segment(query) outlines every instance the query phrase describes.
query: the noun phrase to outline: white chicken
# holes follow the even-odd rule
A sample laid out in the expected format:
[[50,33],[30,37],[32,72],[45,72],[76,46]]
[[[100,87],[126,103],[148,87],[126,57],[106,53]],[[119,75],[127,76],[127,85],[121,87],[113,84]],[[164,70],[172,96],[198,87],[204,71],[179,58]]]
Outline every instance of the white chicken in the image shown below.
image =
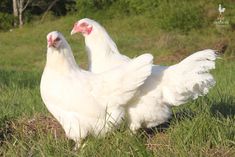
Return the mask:
[[149,54],[145,54],[132,60],[132,61],[104,73],[98,74],[93,74],[90,72],[82,70],[76,63],[70,47],[69,45],[61,33],[55,31],[47,34],[47,58],[45,67],[42,75],[40,87],[41,96],[47,108],[62,126],[65,131],[67,137],[74,140],[76,143],[78,149],[82,141],[88,134],[92,134],[96,136],[103,135],[114,126],[118,125],[124,115],[124,108],[128,101],[135,95],[137,88],[141,86],[149,75],[151,74],[152,62],[153,57]]
[[223,13],[225,12],[225,8],[222,8],[222,5],[220,3],[219,6],[218,10],[221,16],[222,14]]
[[[171,66],[165,66],[153,65],[151,76],[146,80],[143,86],[139,89],[139,93],[130,102],[127,111],[130,128],[135,133],[139,128],[144,127],[150,128],[165,122],[171,117],[171,107],[180,105],[198,97],[208,93],[209,89],[215,85],[215,81],[213,77],[208,71],[215,68],[216,53],[212,50],[208,49],[202,51],[196,52],[179,63]],[[94,73],[99,73],[132,61],[131,59],[119,53],[116,45],[103,27],[97,22],[90,19],[86,18],[80,20],[74,24],[71,34],[81,32],[85,38],[85,42],[90,62],[89,70]]]

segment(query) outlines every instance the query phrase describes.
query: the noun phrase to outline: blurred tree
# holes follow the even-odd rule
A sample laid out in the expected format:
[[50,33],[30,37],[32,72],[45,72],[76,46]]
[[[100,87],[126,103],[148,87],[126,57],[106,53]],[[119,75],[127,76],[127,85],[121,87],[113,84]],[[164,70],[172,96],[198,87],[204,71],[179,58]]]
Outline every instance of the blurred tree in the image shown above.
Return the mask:
[[[14,18],[13,23],[13,24],[16,28],[17,26],[22,27],[25,22],[27,21],[31,21],[31,19],[35,16],[39,16],[43,15],[42,19],[46,16],[49,11],[52,11],[53,15],[58,16],[62,16],[67,14],[68,12],[76,10],[75,6],[76,2],[76,0],[11,0],[13,1],[7,0],[1,0],[0,3],[0,13],[4,13],[12,14]],[[3,18],[11,17],[7,15]],[[6,20],[8,22],[11,20]],[[12,20],[13,18],[10,19]]]
[[19,26],[22,27],[23,25],[23,13],[25,9],[26,9],[30,2],[32,2],[32,0],[26,0],[28,1],[22,0],[17,0],[18,13],[19,19]]
[[17,0],[13,0],[13,10],[14,22],[14,26],[15,28],[18,24],[18,23],[16,19],[18,18],[18,13],[17,4]]
[[17,17],[19,22],[17,23],[15,19],[14,22],[14,26],[16,26],[18,24],[20,28],[21,27],[22,27],[24,23],[23,20],[23,13],[29,4],[32,3],[33,0],[13,0],[13,14],[16,20],[17,19]]
[[54,0],[48,7],[44,14],[43,15],[41,19],[42,22],[49,11],[50,9],[51,11],[51,9],[58,1],[59,0]]
[[57,16],[61,16],[65,15],[69,12],[74,10],[75,8],[76,0],[34,0],[32,4],[29,7],[30,11],[31,9],[32,14],[40,15],[45,13],[45,12],[50,10],[51,11]]

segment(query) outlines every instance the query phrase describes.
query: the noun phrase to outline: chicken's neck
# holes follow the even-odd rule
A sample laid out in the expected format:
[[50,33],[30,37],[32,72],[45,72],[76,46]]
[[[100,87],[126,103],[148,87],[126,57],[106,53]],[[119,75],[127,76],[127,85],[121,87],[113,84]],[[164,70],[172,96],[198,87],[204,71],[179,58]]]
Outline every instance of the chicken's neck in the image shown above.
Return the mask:
[[106,63],[110,62],[110,59],[114,57],[112,56],[116,56],[120,55],[120,54],[114,42],[110,39],[105,38],[101,36],[98,37],[100,38],[90,37],[86,38],[85,41],[88,55],[89,63],[89,70],[91,70],[95,68],[99,68],[98,66],[104,65]]
[[72,70],[77,70],[79,69],[78,65],[77,65],[73,55],[71,51],[71,49],[65,48],[61,48],[60,51],[57,50],[53,48],[49,48],[47,54],[47,58],[46,67],[53,70],[54,71],[60,73],[66,73],[71,71]]

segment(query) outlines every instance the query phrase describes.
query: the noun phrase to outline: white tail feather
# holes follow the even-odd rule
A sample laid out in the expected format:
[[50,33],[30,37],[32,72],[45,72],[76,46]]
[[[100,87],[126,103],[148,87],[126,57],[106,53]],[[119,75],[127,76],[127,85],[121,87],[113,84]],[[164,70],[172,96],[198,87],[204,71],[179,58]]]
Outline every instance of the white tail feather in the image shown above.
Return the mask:
[[215,85],[215,81],[213,77],[209,72],[210,70],[215,68],[215,61],[217,56],[215,52],[215,51],[208,49],[209,50],[205,50],[197,52],[191,55],[179,63],[175,65],[168,68],[165,72],[164,78],[166,78],[166,81],[167,85],[163,87],[163,91],[164,101],[165,99],[168,104],[175,106],[181,105],[181,104],[185,103],[191,99],[195,99],[197,98],[208,93],[209,89]]

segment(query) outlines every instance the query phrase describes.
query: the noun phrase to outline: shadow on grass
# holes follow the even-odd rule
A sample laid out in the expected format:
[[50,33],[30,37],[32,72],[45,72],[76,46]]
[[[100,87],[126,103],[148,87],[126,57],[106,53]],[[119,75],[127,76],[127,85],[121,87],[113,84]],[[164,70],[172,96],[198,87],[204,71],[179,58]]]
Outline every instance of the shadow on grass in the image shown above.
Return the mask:
[[[226,118],[235,116],[235,97],[233,96],[226,95],[222,95],[220,100],[216,102],[213,101],[210,110],[212,116],[217,117],[221,117],[221,116]],[[196,112],[194,112],[191,110],[187,108],[173,114],[171,118],[166,122],[162,124],[152,128],[148,128],[141,130],[150,137],[153,136],[157,133],[165,133],[172,123],[177,122],[177,123],[186,119],[190,119],[189,120],[196,116]]]
[[221,115],[226,118],[229,117],[234,117],[235,115],[235,97],[231,96],[225,96],[218,102],[212,104],[214,105],[212,105],[210,110],[211,110],[212,115],[216,117],[220,117]]
[[195,117],[196,113],[189,109],[184,109],[180,111],[173,114],[171,118],[166,122],[157,126],[150,128],[146,128],[141,131],[144,131],[149,137],[153,136],[157,133],[163,133],[167,131],[167,130],[170,126],[172,122],[177,122],[175,121],[179,122],[184,120],[185,119],[193,119],[191,118]]

